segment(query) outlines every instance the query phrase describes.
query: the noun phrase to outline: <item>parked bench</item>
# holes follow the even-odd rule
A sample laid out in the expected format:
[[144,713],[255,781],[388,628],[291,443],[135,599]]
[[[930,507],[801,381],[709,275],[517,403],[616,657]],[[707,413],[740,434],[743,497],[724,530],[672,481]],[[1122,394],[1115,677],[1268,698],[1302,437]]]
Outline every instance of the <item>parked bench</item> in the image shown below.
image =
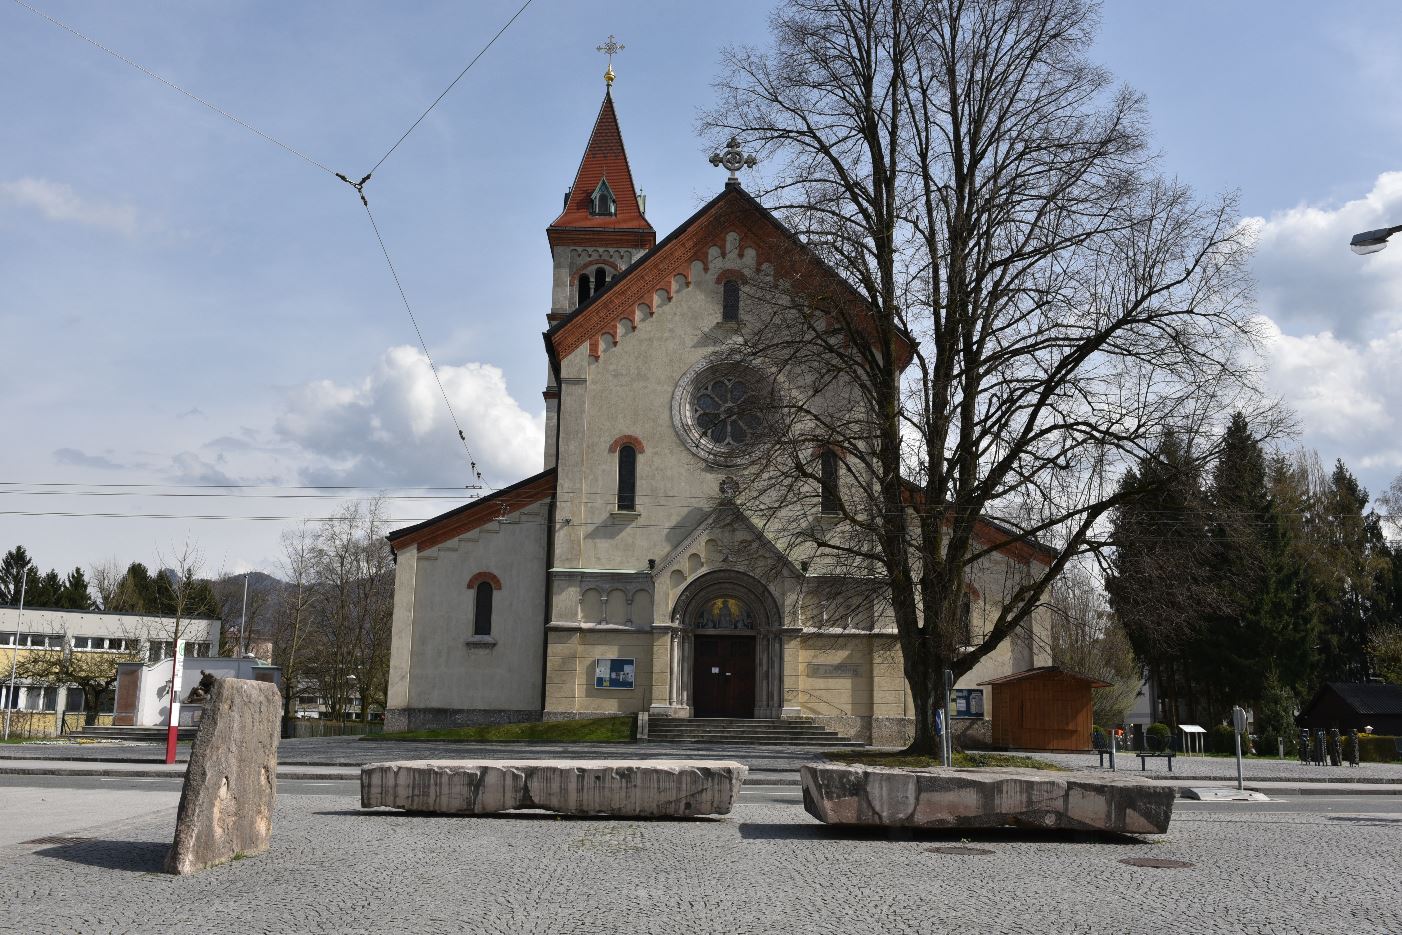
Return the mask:
[[1141,760],[1141,771],[1146,771],[1147,763],[1148,758],[1167,758],[1168,771],[1172,772],[1173,768],[1173,759],[1176,753],[1170,749],[1166,751],[1142,751],[1135,753]]

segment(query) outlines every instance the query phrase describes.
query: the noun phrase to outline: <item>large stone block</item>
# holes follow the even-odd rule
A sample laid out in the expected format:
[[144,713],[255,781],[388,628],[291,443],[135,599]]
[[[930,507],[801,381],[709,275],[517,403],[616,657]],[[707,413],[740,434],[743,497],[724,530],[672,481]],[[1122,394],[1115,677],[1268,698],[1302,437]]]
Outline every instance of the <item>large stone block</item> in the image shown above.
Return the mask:
[[393,762],[365,765],[361,773],[362,807],[385,806],[409,811],[457,814],[486,814],[516,809],[540,809],[571,815],[604,815],[620,817],[685,817],[728,814],[736,802],[748,767],[731,761],[685,760],[586,761],[582,760],[446,760]]
[[813,816],[829,824],[940,829],[1008,826],[1147,834],[1166,833],[1171,818],[1175,792],[1172,786],[1136,777],[1094,778],[1042,770],[993,768],[975,769],[899,769],[859,766],[808,764],[801,767],[805,809]]
[[178,812],[174,842],[166,858],[165,868],[168,873],[189,874],[240,855],[260,854],[268,849],[276,790],[276,763],[282,705],[280,692],[274,684],[226,677],[215,681],[207,700],[188,764]]

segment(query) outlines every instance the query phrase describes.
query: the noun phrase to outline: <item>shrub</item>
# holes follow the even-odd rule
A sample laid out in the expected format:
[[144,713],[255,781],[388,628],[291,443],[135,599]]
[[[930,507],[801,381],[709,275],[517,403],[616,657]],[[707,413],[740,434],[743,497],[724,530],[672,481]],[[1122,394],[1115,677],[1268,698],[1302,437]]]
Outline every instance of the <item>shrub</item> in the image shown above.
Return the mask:
[[1280,755],[1279,741],[1284,739],[1284,757],[1293,757],[1296,753],[1296,746],[1298,741],[1291,735],[1282,736],[1278,734],[1267,732],[1262,732],[1259,737],[1253,739],[1254,755],[1274,758]]
[[1207,748],[1209,752],[1223,754],[1231,754],[1235,752],[1235,732],[1231,726],[1223,724],[1217,724],[1210,729],[1207,739]]
[[1146,745],[1149,751],[1164,751],[1170,749],[1173,731],[1167,724],[1159,722],[1150,725],[1146,730]]
[[1392,736],[1360,733],[1360,761],[1365,762],[1392,762],[1398,759],[1397,737]]

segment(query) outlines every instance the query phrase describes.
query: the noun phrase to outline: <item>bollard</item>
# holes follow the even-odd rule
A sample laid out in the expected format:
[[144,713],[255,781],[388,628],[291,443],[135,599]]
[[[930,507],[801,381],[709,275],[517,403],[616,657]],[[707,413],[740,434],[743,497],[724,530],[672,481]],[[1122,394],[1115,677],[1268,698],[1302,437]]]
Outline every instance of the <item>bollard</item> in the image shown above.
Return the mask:
[[1110,732],[1109,762],[1111,771],[1116,771],[1116,766],[1117,736],[1117,731],[1113,729]]

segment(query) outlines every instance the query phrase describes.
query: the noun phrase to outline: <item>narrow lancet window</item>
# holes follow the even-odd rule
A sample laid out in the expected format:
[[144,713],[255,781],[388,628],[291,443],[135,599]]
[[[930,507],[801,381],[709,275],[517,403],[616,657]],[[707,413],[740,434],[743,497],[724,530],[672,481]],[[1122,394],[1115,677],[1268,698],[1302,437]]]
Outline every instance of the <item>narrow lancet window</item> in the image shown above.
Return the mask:
[[617,510],[621,512],[636,512],[636,470],[637,452],[633,445],[624,445],[619,448],[618,453]]
[[483,581],[476,586],[473,631],[473,636],[490,636],[492,627],[492,616],[494,589],[492,583]]
[[836,514],[841,512],[840,488],[838,474],[838,461],[837,454],[831,450],[824,450],[820,457],[821,513],[826,514]]
[[740,318],[740,298],[741,292],[739,282],[733,279],[726,281],[723,285],[723,295],[722,322],[738,322]]

